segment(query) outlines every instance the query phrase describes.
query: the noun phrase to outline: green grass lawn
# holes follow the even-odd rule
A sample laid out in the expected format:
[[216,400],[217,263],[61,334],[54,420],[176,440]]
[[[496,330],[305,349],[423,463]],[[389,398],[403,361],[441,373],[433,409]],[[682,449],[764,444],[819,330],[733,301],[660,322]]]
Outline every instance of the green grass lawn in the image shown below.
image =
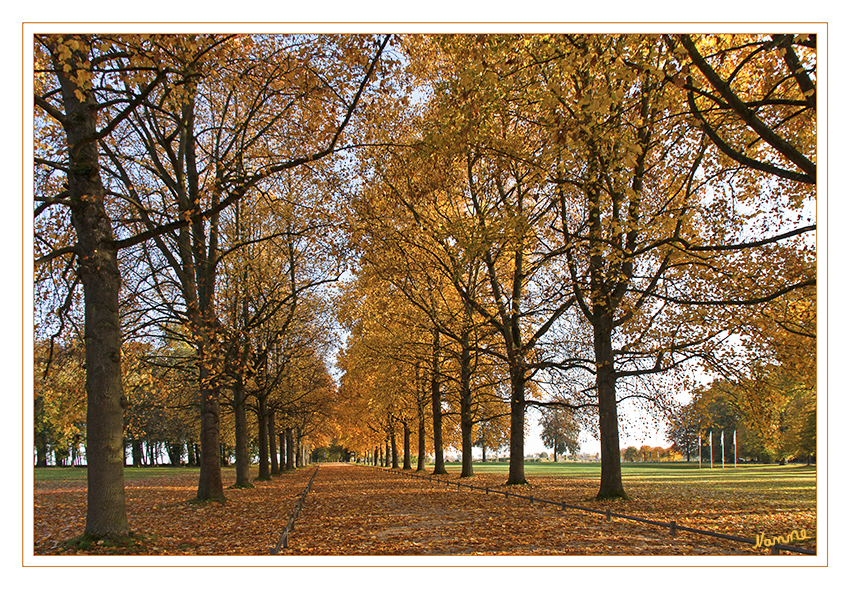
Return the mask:
[[[798,465],[739,464],[736,468],[732,466],[709,468],[705,465],[700,469],[697,463],[675,462],[661,463],[638,462],[622,464],[623,480],[649,480],[661,482],[689,481],[693,482],[706,481],[776,481],[780,479],[796,481],[802,485],[814,487],[815,479],[815,468]],[[602,470],[599,462],[525,462],[525,474],[530,477],[541,476],[598,479]],[[178,475],[198,475],[198,467],[164,467],[126,467],[124,471],[125,479],[129,480]],[[35,481],[86,480],[86,467],[49,467],[33,469]],[[476,474],[508,474],[508,462],[475,462],[473,468]],[[445,465],[450,473],[460,473],[461,465],[457,462],[450,462]],[[225,471],[235,467],[223,467]]]
[[[692,493],[699,489],[712,493],[737,494],[743,496],[761,497],[782,504],[792,501],[795,505],[813,509],[816,505],[816,470],[813,466],[791,465],[740,464],[736,467],[732,466],[708,468],[705,463],[701,469],[697,463],[675,462],[665,463],[622,463],[623,482],[627,492],[641,494],[659,489],[665,489],[671,492]],[[532,484],[535,477],[553,477],[598,483],[601,473],[600,463],[550,462],[525,462],[525,475]],[[489,463],[474,463],[473,470],[476,475],[504,475],[507,479],[508,463],[493,462]],[[460,463],[448,463],[447,470],[453,475],[458,475],[461,468]]]
[[[135,480],[156,477],[180,475],[188,475],[199,476],[199,467],[166,467],[125,467],[124,472],[125,480]],[[34,478],[35,482],[64,481],[85,481],[87,476],[87,469],[83,467],[47,467],[47,468],[34,468]]]
[[[141,480],[158,477],[172,477],[176,476],[194,478],[199,477],[200,467],[179,467],[163,466],[147,467],[138,467],[126,466],[124,470],[125,481]],[[34,482],[86,481],[88,470],[84,467],[48,467],[46,468],[34,468]],[[235,466],[221,467],[224,479],[235,478]],[[257,465],[252,465],[249,472],[251,479],[257,475]]]
[[[740,464],[736,467],[731,465],[722,468],[718,465],[710,469],[706,463],[700,469],[698,463],[676,462],[657,463],[649,462],[622,463],[623,479],[652,479],[662,483],[662,479],[677,480],[690,480],[721,481],[788,478],[811,482],[814,486],[815,468],[802,465],[786,465]],[[525,476],[555,476],[573,478],[599,478],[602,466],[597,462],[525,462]],[[507,462],[491,462],[483,463],[475,462],[472,470],[477,474],[494,474],[503,473],[507,476],[509,466]],[[461,464],[456,462],[446,464],[448,472],[460,472]]]

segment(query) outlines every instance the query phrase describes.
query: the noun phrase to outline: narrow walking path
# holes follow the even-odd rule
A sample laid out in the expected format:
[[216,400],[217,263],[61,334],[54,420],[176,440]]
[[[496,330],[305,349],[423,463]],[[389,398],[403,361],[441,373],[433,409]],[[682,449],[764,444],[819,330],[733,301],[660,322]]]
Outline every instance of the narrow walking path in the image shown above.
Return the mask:
[[328,464],[322,466],[315,480],[295,529],[289,537],[289,546],[280,555],[592,555],[659,554],[753,554],[749,550],[724,543],[670,536],[662,531],[621,522],[607,522],[602,518],[531,505],[498,496],[453,489],[424,480],[398,476],[375,468],[345,464]]

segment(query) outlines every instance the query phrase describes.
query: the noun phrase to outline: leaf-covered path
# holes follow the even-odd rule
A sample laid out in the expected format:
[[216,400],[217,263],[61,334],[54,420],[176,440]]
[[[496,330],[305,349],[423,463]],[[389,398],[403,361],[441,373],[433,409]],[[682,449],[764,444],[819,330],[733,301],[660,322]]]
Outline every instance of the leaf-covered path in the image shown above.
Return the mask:
[[[226,503],[191,503],[197,492],[198,475],[196,470],[174,469],[173,474],[147,476],[143,468],[140,478],[128,477],[125,484],[126,503],[131,530],[144,538],[141,545],[131,549],[129,553],[149,555],[256,555],[269,554],[287,521],[297,498],[306,485],[314,469],[297,469],[268,481],[253,481],[254,489],[225,489]],[[64,542],[83,533],[85,525],[86,502],[86,483],[84,479],[35,482],[34,491],[34,554],[97,554],[128,553],[124,550],[96,546],[85,551],[63,548]],[[235,481],[235,469],[223,469],[223,484],[232,485]]]
[[753,554],[747,546],[690,537],[671,538],[666,531],[619,521],[606,522],[604,517],[560,510],[500,496],[454,489],[425,480],[398,476],[379,469],[350,465],[322,465],[286,550],[280,554],[367,555],[522,555]]
[[[371,467],[346,464],[322,464],[286,547],[273,559],[293,555],[697,555],[767,554],[750,546],[681,532],[673,539],[665,529],[605,517],[482,492],[456,488]],[[62,543],[83,532],[85,521],[85,479],[59,478],[34,483],[34,553],[38,555],[65,554],[222,555],[269,555],[315,469],[310,467],[277,476],[268,481],[256,481],[254,489],[226,489],[227,503],[192,504],[198,475],[187,470],[134,471],[126,483],[127,508],[132,530],[143,535],[143,543],[128,550],[102,546],[68,549]],[[785,534],[792,529],[804,529],[814,537],[814,509],[797,499],[787,498],[780,504],[774,496],[735,493],[714,487],[682,488],[667,484],[634,485],[641,498],[611,505],[613,510],[665,522],[675,517],[679,524],[743,536]],[[531,478],[528,488],[510,488],[510,492],[600,508],[592,498],[596,481],[553,476]],[[477,487],[505,490],[502,474],[478,474],[469,481]],[[234,483],[234,469],[224,469],[225,485]],[[457,480],[457,472],[438,478]],[[814,541],[804,546],[815,549]]]

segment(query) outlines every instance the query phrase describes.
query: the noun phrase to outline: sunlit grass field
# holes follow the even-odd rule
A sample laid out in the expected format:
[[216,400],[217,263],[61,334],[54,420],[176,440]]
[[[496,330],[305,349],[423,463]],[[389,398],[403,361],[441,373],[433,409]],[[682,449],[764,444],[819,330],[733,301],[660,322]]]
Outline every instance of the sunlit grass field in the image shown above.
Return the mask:
[[[630,480],[663,483],[687,482],[691,484],[700,482],[711,483],[746,483],[790,486],[815,490],[816,470],[814,466],[789,465],[740,464],[736,467],[732,465],[709,467],[706,463],[700,469],[698,463],[674,462],[662,463],[644,462],[622,463],[622,470],[624,481]],[[525,462],[526,477],[560,477],[582,479],[598,479],[601,472],[601,464],[592,462]],[[125,467],[125,479],[132,480],[154,477],[199,474],[198,467]],[[34,481],[86,480],[86,471],[84,467],[34,468]],[[507,476],[508,462],[474,462],[473,467],[475,474],[503,474]],[[449,462],[445,465],[450,473],[458,474],[462,468],[459,462]],[[222,467],[226,471],[235,467]]]
[[[718,464],[711,468],[706,462],[701,467],[695,462],[626,462],[621,465],[624,482],[642,482],[662,484],[686,483],[690,485],[703,483],[710,484],[744,485],[777,489],[782,488],[802,490],[811,490],[813,499],[816,486],[816,467],[797,464],[783,465],[748,464],[727,465],[723,468]],[[601,464],[596,462],[525,462],[525,477],[560,477],[578,479],[599,479],[601,472]],[[508,462],[477,462],[473,464],[474,474],[508,474]],[[446,464],[448,472],[455,474],[460,472],[462,466],[457,461]]]
[[[710,467],[706,464],[679,462],[660,463],[644,462],[622,463],[623,483],[627,493],[636,497],[652,497],[662,494],[683,499],[700,497],[705,501],[718,500],[722,497],[734,497],[745,503],[749,500],[772,503],[779,509],[787,508],[813,510],[816,506],[816,467],[795,464],[787,465],[744,464]],[[601,474],[601,463],[585,462],[525,462],[525,476],[532,485],[538,477],[542,480],[562,479],[586,485],[589,493],[595,493]],[[503,462],[473,463],[474,474],[488,476],[508,475],[508,464]],[[461,467],[460,463],[447,463],[447,469],[451,475],[459,475]]]
[[[816,467],[797,464],[786,465],[751,463],[721,466],[717,464],[712,468],[704,462],[701,469],[698,462],[623,462],[621,466],[624,479],[630,478],[677,479],[682,478],[712,480],[769,479],[780,477],[790,477],[802,480],[810,480],[814,484]],[[542,462],[526,461],[525,466],[525,476],[556,476],[586,478],[598,478],[601,472],[601,465],[597,462]],[[482,474],[508,473],[508,462],[474,462],[473,467],[474,472]],[[450,472],[460,472],[462,465],[458,462],[449,462],[446,466]]]
[[[185,475],[199,476],[199,467],[144,467],[138,468],[129,466],[124,469],[125,480],[134,480],[166,476]],[[34,468],[34,478],[35,482],[64,481],[86,481],[87,471],[86,467],[47,467],[47,468]]]

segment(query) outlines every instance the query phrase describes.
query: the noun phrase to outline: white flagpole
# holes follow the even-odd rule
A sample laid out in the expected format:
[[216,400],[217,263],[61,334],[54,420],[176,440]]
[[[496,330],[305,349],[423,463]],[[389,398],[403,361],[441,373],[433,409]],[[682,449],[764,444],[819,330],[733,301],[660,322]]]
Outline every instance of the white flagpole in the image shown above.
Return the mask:
[[700,470],[701,468],[701,453],[702,449],[701,444],[701,429],[698,433],[698,447],[699,465]]
[[725,431],[721,430],[721,460],[722,468],[725,468],[725,451],[724,436],[724,432]]

